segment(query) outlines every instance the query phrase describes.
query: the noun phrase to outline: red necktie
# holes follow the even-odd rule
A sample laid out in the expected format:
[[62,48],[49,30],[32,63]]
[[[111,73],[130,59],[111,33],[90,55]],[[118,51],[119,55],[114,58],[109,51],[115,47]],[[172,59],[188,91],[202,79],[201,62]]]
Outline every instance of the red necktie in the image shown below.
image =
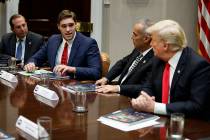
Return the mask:
[[61,59],[61,64],[66,65],[67,65],[68,55],[68,43],[66,42],[64,46],[64,47]]
[[167,132],[165,127],[160,127],[160,140],[166,140],[166,137],[167,133],[166,135]]
[[170,65],[167,63],[165,66],[164,73],[163,71],[162,84],[162,103],[167,104],[168,102],[169,89],[169,85],[170,73]]
[[67,92],[64,91],[63,93],[64,97],[64,99],[67,99],[67,95],[68,97]]

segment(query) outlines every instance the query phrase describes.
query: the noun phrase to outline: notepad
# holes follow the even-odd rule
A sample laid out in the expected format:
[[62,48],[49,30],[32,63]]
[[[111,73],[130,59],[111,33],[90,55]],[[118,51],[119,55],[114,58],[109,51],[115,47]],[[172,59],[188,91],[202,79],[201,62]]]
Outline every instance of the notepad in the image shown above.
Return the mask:
[[85,84],[77,83],[79,84],[72,85],[68,85],[62,86],[63,89],[70,92],[74,92],[78,91],[83,92],[95,92],[95,84],[89,83]]
[[105,115],[100,118],[103,120],[114,121],[127,125],[132,125],[146,121],[157,119],[159,118],[158,116],[148,113],[135,111],[135,110],[131,108],[126,108],[128,109],[119,110]]

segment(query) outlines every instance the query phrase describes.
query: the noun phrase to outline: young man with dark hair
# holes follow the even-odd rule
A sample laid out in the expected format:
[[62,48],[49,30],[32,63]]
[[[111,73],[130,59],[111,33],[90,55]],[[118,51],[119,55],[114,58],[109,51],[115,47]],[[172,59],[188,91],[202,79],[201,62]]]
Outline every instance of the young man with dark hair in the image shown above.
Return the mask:
[[64,10],[59,13],[57,26],[61,34],[52,35],[48,40],[45,46],[39,51],[30,59],[28,64],[24,67],[26,71],[34,71],[37,66],[40,67],[44,62],[48,61],[50,66],[55,73],[69,75],[71,78],[87,80],[96,80],[100,78],[101,72],[101,62],[100,55],[97,43],[93,38],[87,37],[76,31],[76,16],[74,12],[68,10]]

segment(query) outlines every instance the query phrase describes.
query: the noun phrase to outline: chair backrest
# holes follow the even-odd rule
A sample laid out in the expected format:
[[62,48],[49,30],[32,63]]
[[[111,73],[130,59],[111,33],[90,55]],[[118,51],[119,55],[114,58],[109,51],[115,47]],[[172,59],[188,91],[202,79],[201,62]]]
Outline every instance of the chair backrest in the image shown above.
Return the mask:
[[110,59],[108,54],[104,52],[101,52],[101,56],[102,66],[102,77],[106,75],[109,69],[110,63]]

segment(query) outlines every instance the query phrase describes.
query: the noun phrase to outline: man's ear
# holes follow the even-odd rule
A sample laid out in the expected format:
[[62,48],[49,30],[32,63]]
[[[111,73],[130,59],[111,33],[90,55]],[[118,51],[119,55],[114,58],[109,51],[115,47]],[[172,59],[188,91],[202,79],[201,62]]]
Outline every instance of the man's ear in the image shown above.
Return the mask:
[[58,30],[60,30],[60,27],[58,23],[57,26]]
[[15,31],[11,28],[9,29],[13,32]]
[[151,40],[152,39],[150,35],[145,35],[144,37],[144,41],[145,43],[149,43]]
[[170,45],[168,43],[164,42],[164,48],[165,50],[169,50]]

